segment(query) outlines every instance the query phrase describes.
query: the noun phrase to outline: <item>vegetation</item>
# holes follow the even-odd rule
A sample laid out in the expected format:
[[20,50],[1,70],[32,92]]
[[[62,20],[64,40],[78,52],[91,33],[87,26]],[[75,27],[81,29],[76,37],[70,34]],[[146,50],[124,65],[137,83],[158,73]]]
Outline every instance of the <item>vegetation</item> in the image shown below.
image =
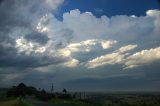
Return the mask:
[[43,101],[47,101],[55,96],[51,94],[46,92],[45,90],[38,91],[35,87],[29,86],[29,87],[22,83],[21,82],[18,86],[14,86],[8,90],[7,95],[9,97],[25,97],[27,95],[31,96],[35,96],[39,99]]
[[34,106],[28,103],[22,99],[21,98],[18,102],[18,106]]
[[7,94],[8,89],[4,88],[2,89],[0,89],[0,101],[8,100],[9,98],[6,97],[6,92]]
[[21,82],[18,86],[14,86],[8,90],[7,95],[9,97],[23,97],[27,95],[35,95],[37,92],[36,88],[32,87],[29,87],[22,83]]
[[18,100],[16,98],[15,100],[5,101],[1,102],[3,101],[0,102],[0,106],[17,106],[18,104]]
[[18,98],[13,100],[0,102],[0,106],[34,106],[30,104],[19,98]]
[[[65,89],[62,90],[62,92],[53,93],[49,93],[42,89],[38,89],[38,91],[35,87],[27,86],[21,82],[18,86],[13,86],[12,88],[8,89],[0,89],[0,106],[33,106],[25,101],[27,101],[29,102],[36,100],[41,103],[44,103],[53,104],[57,106],[160,106],[160,94],[158,93],[131,93],[133,94],[125,93],[114,94],[98,93],[89,93],[87,94],[83,92],[83,93],[78,92],[74,93],[70,93]],[[32,100],[30,101],[27,100]]]
[[[60,105],[60,106],[92,106],[90,104],[83,101],[80,101],[80,100],[52,99],[52,100],[50,100],[49,102],[55,104],[55,105]],[[92,105],[93,106],[93,105]]]
[[160,94],[148,93],[136,93],[128,94],[122,93],[124,94],[93,94],[92,97],[91,97],[88,99],[86,101],[92,104],[94,104],[100,106],[160,106]]

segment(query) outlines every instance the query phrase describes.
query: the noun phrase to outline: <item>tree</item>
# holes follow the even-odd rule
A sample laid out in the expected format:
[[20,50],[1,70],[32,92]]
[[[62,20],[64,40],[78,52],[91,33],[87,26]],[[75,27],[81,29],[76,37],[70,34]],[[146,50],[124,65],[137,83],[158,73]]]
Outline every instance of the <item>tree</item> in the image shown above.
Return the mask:
[[21,83],[17,86],[14,86],[8,90],[7,95],[9,97],[13,96],[16,97],[24,97],[26,95],[34,95],[38,92],[36,88],[31,86],[29,86],[29,87],[24,84],[25,83]]
[[13,86],[13,87],[9,89],[7,93],[7,97],[11,97],[14,96],[15,98],[16,93],[15,95],[16,87],[17,86]]
[[18,96],[24,97],[26,94],[27,89],[25,84],[24,83],[20,83],[16,88],[16,96],[17,96],[20,97]]
[[67,93],[67,90],[65,89],[64,88],[62,92],[65,94]]

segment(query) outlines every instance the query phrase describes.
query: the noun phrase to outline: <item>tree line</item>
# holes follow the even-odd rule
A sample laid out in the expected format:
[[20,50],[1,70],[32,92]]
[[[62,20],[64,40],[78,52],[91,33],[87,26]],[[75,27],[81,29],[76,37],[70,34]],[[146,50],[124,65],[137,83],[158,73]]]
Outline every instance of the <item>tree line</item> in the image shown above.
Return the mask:
[[20,85],[14,86],[8,90],[7,95],[9,97],[24,97],[28,95],[29,96],[34,96],[40,100],[45,101],[47,101],[53,98],[58,98],[69,99],[73,97],[69,94],[68,94],[66,89],[64,89],[63,88],[62,93],[52,93],[46,92],[43,88],[42,90],[40,89],[37,90],[35,87],[31,86],[27,86],[23,83],[18,84]]

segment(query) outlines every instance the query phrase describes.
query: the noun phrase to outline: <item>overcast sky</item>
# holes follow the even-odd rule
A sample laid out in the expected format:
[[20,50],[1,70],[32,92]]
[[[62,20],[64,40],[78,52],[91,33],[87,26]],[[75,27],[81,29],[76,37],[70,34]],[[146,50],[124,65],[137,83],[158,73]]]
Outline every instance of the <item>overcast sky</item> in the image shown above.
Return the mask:
[[0,0],[0,87],[9,87],[17,84],[23,82],[28,85],[44,88],[49,90],[52,82],[53,84],[54,82],[55,90],[66,88],[71,91],[129,91],[158,91],[160,88],[160,14],[160,0],[77,0]]

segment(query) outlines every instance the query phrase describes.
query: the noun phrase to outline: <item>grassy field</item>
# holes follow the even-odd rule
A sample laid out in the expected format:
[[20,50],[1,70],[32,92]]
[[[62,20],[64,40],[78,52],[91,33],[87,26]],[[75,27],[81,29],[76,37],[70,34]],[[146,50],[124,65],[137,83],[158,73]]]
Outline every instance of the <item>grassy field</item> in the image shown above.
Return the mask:
[[[0,106],[33,106],[33,105],[37,106],[52,106],[52,104],[56,106],[160,106],[160,93],[153,93],[155,92],[147,93],[126,93],[90,93],[86,94],[88,95],[86,99],[84,100],[78,100],[74,98],[66,99],[55,98],[51,98],[51,100],[45,102],[40,100],[39,99],[34,97],[35,98],[29,97],[23,98],[19,98],[15,99],[14,97],[9,97],[9,99],[6,95],[7,89],[0,89]],[[28,103],[32,103],[30,104]]]
[[2,101],[0,102],[0,106],[34,106],[30,104],[19,98],[16,99],[8,101]]
[[15,100],[5,101],[1,102],[3,101],[0,102],[0,106],[18,106],[18,100],[16,98]]
[[0,89],[0,101],[3,101],[8,99],[6,96],[7,90],[8,89]]
[[56,105],[65,106],[90,106],[90,105],[82,101],[78,100],[71,100],[57,99],[52,99],[54,100],[50,100],[49,102]]
[[91,98],[90,97],[89,102],[95,104],[99,106],[160,106],[160,94],[158,93],[134,93],[128,94],[130,93],[126,94],[125,93],[119,94],[107,94],[103,93],[105,94],[101,93],[103,94],[93,94]]

